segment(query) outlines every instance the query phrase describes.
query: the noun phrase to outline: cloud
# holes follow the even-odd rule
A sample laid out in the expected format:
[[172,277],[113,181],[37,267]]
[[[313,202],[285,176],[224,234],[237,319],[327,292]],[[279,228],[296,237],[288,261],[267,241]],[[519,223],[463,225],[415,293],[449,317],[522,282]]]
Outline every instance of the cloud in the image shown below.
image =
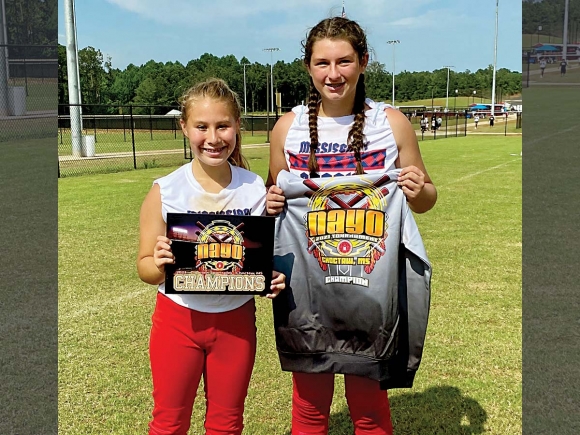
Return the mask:
[[145,18],[165,24],[190,24],[210,26],[231,26],[231,19],[246,19],[247,17],[266,13],[285,13],[295,10],[302,10],[313,6],[326,4],[325,0],[291,0],[287,1],[253,0],[251,5],[237,0],[201,0],[194,2],[190,0],[174,0],[169,7],[156,0],[107,0],[108,2],[125,10],[139,15]]

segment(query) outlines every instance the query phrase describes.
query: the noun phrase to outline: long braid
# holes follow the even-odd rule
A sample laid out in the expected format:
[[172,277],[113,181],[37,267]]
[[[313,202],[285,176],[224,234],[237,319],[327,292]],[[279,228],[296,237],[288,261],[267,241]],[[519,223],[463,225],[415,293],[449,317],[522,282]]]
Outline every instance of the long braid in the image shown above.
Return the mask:
[[363,132],[365,120],[365,91],[364,74],[361,74],[357,83],[353,112],[355,116],[352,128],[349,132],[348,139],[349,149],[353,151],[356,162],[356,174],[364,174],[361,158],[361,152],[364,148],[365,144],[365,137]]
[[308,166],[310,173],[310,178],[317,178],[318,174],[317,173],[319,169],[315,153],[318,146],[318,103],[321,96],[314,86],[312,79],[310,79],[310,90],[308,103],[309,115],[310,148],[310,152],[308,162]]

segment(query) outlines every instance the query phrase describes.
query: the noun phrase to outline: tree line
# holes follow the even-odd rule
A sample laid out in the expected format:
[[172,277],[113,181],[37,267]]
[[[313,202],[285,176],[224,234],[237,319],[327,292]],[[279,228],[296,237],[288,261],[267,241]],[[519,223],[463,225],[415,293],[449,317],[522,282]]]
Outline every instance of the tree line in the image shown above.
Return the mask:
[[[564,18],[565,0],[524,0],[522,6],[522,26],[523,34],[536,34],[549,35],[560,38],[563,36]],[[580,19],[580,2],[574,1],[569,1],[568,32],[569,42],[574,42],[578,40]]]
[[[246,105],[248,113],[266,111],[270,66],[250,61],[244,56],[238,61],[234,55],[219,57],[206,53],[184,65],[179,62],[157,62],[151,60],[140,66],[130,64],[123,70],[113,68],[111,57],[105,58],[100,50],[89,46],[78,51],[82,104],[91,105],[82,110],[86,113],[119,114],[119,107],[131,104],[135,106],[153,105],[161,107],[154,108],[134,107],[134,113],[161,114],[178,105],[179,98],[192,84],[210,77],[223,78],[239,96],[244,107],[244,67],[245,63]],[[395,93],[397,102],[445,97],[447,88],[447,69],[416,72],[402,71],[395,75]],[[308,99],[309,77],[301,59],[296,59],[290,63],[279,61],[273,66],[275,92],[281,93],[281,106],[284,111]],[[489,67],[472,72],[468,70],[461,72],[449,71],[449,95],[469,96],[476,90],[477,97],[491,98],[491,90],[493,67]],[[367,97],[381,101],[390,101],[392,96],[392,75],[381,62],[370,61],[365,74]],[[496,93],[498,100],[521,92],[521,73],[502,68],[496,71]],[[59,104],[68,104],[68,90],[66,62],[66,48],[59,44],[58,49]]]
[[54,49],[57,43],[58,13],[58,4],[56,0],[30,0],[26,1],[16,0],[2,0],[6,19],[5,28],[6,34],[9,53],[9,58],[18,59],[26,58],[43,59],[49,58],[54,59],[55,53]]

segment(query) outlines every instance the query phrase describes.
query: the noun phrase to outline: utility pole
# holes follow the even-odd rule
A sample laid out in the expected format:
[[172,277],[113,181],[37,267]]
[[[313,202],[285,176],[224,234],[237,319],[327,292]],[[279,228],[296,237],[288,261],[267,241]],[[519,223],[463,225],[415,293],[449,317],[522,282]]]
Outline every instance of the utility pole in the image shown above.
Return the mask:
[[5,9],[5,4],[4,0],[0,0],[0,115],[3,116],[9,115],[8,81],[9,76],[8,59],[8,50],[7,46],[8,42],[7,37],[7,29]]
[[271,106],[272,112],[274,109],[274,98],[273,93],[274,95],[273,76],[273,52],[275,51],[279,51],[279,48],[266,48],[262,50],[265,51],[269,51],[271,55],[270,74],[271,90],[270,94],[271,100]]
[[246,72],[245,67],[251,64],[244,63],[243,65],[242,63],[243,69],[244,88],[244,116],[247,116],[247,112],[246,95]]
[[567,59],[567,55],[568,33],[568,28],[569,6],[569,0],[565,0],[564,26],[563,31],[563,60],[566,61]]
[[444,66],[444,68],[447,68],[447,78],[446,97],[446,103],[445,108],[447,112],[448,109],[448,105],[449,87],[450,69],[451,68],[455,67],[453,66]]
[[398,40],[391,40],[386,42],[389,44],[393,46],[393,64],[392,83],[392,105],[395,106],[395,50],[396,44],[398,44],[401,42]]
[[[265,51],[269,51],[271,55],[270,74],[270,82],[271,89],[270,93],[271,101],[271,108],[273,112],[274,110],[274,98],[273,93],[274,95],[273,76],[273,52],[275,51],[279,51],[279,48],[266,48],[262,50]],[[269,134],[270,130],[269,121],[269,109],[267,107],[267,140],[269,143]]]
[[65,23],[66,39],[67,65],[68,83],[72,146],[72,155],[78,157],[82,156],[82,133],[83,129],[82,124],[81,95],[80,90],[80,81],[78,67],[78,52],[75,17],[74,0],[64,0]]
[[492,84],[492,91],[491,112],[491,116],[495,116],[495,98],[496,76],[497,50],[498,30],[498,12],[499,0],[496,0],[496,13],[495,28],[494,51],[493,73]]

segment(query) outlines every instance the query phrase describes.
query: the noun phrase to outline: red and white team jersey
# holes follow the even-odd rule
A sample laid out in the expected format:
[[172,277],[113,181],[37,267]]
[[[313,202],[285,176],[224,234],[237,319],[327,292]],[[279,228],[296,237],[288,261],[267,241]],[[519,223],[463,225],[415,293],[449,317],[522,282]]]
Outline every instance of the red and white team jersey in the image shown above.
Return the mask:
[[[320,177],[326,177],[350,175],[356,173],[356,161],[353,152],[348,150],[346,139],[354,121],[354,115],[339,117],[318,117],[318,129],[319,145],[316,151],[316,156],[319,168],[318,173]],[[366,103],[370,108],[366,113],[366,118],[363,132],[365,136],[366,145],[361,152],[361,159],[364,172],[368,174],[388,171],[395,168],[395,162],[398,156],[398,150],[389,121],[386,116],[385,109],[392,106],[366,99]],[[305,178],[309,178],[308,162],[310,151],[310,138],[308,122],[308,107],[301,105],[292,109],[296,116],[288,132],[284,148],[285,156],[290,172]]]

